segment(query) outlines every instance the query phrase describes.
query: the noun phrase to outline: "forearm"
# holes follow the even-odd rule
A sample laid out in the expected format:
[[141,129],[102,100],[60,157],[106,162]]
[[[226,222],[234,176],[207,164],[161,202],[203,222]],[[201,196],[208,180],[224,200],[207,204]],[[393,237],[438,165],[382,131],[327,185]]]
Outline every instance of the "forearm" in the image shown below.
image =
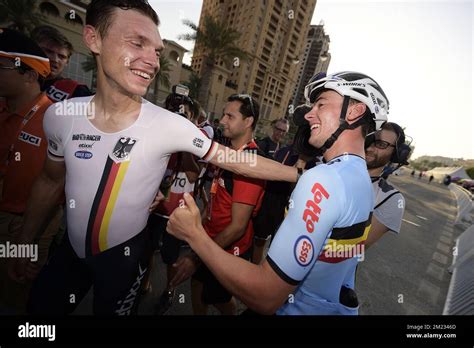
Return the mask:
[[[273,160],[257,155],[245,156],[238,154],[235,150],[218,145],[220,146],[215,156],[211,159],[211,163],[222,168],[244,176],[265,180],[278,181],[296,182],[298,177],[296,168],[283,165]],[[243,160],[238,160],[241,156]]]
[[245,231],[245,225],[243,228],[239,226],[234,225],[231,223],[215,237],[213,238],[214,242],[218,244],[221,248],[226,249],[234,242],[238,240],[244,235]]
[[50,179],[42,173],[36,180],[33,185],[31,191],[24,216],[24,222],[20,238],[31,242],[40,237],[55,210],[58,205],[59,200],[64,190],[64,181],[57,182]]
[[262,265],[256,265],[230,254],[224,250],[217,244],[205,233],[195,232],[193,240],[188,241],[191,247],[216,277],[221,284],[250,308],[264,314],[272,314],[274,310],[271,304],[271,289],[266,288],[265,273]]

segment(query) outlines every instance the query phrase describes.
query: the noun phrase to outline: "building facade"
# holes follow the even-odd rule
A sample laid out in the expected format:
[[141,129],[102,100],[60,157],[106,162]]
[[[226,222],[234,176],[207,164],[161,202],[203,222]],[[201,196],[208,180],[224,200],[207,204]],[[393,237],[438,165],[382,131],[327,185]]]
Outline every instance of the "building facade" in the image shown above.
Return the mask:
[[297,106],[304,103],[304,88],[313,75],[322,72],[327,72],[328,67],[331,59],[331,55],[329,51],[330,40],[329,35],[326,35],[324,29],[324,24],[320,23],[319,25],[311,25],[307,36],[305,48],[297,78],[297,83],[292,98],[292,105]]
[[[233,93],[250,93],[260,104],[260,124],[265,127],[270,121],[287,115],[288,108],[297,80],[299,57],[303,54],[305,42],[309,26],[316,4],[316,0],[261,0],[257,1],[249,0],[204,0],[201,12],[200,23],[207,14],[211,16],[240,32],[241,36],[236,45],[246,52],[248,59],[233,62],[232,66],[225,66],[224,62],[219,62],[213,74],[209,96],[208,111],[220,116],[227,96]],[[200,73],[204,57],[199,45],[196,45],[192,60],[192,67],[195,72]]]

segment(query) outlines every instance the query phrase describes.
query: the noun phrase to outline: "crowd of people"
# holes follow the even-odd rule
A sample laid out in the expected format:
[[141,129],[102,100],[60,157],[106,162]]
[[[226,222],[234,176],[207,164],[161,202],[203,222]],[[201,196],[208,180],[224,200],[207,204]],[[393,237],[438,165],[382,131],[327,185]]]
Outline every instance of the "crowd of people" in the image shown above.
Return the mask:
[[[405,206],[403,195],[389,183],[387,169],[406,165],[409,153],[402,127],[388,120],[389,100],[378,83],[366,74],[348,71],[332,74],[316,74],[305,87],[305,111],[283,116],[272,123],[272,135],[257,141],[254,137],[260,110],[258,100],[246,93],[229,95],[220,118],[208,121],[206,112],[182,85],[174,86],[162,109],[142,98],[159,70],[159,57],[163,49],[158,16],[146,1],[117,1],[93,0],[88,6],[83,38],[97,63],[97,87],[94,95],[87,86],[62,76],[74,49],[63,33],[50,26],[37,27],[29,37],[9,28],[0,29],[0,97],[0,245],[38,247],[38,258],[20,257],[0,258],[0,312],[4,314],[70,315],[93,286],[93,314],[98,315],[135,315],[142,295],[153,289],[150,274],[158,254],[166,266],[166,285],[156,301],[154,314],[165,314],[173,304],[177,286],[190,280],[193,314],[206,315],[210,304],[226,315],[238,314],[236,298],[248,306],[247,314],[325,314],[358,315],[356,270],[363,253],[387,232],[399,233]],[[289,130],[291,118],[300,128],[288,145],[282,142]]]

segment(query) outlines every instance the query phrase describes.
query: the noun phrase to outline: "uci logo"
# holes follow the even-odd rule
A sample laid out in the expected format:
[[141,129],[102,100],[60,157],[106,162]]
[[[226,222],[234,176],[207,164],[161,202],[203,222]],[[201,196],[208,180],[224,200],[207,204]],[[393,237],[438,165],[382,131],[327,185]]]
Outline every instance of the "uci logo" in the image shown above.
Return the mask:
[[19,136],[19,140],[20,140],[29,144],[39,147],[41,142],[41,138],[22,131]]
[[61,101],[66,100],[69,95],[69,94],[63,91],[58,89],[53,86],[50,86],[47,91],[48,96],[53,100],[58,102]]
[[314,195],[313,199],[306,202],[306,208],[303,213],[303,219],[306,223],[306,228],[309,233],[313,233],[315,224],[319,221],[319,217],[321,212],[320,204],[323,198],[328,199],[329,195],[322,185],[316,182],[311,190]]

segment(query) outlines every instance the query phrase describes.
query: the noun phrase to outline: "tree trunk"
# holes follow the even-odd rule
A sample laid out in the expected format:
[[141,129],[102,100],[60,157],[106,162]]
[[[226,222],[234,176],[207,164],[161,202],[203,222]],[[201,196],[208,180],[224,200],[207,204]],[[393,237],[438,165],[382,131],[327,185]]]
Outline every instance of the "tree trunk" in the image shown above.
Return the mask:
[[210,92],[212,73],[214,61],[207,57],[203,61],[200,77],[201,75],[201,85],[199,90],[198,101],[207,113],[209,107],[208,103],[210,98]]

